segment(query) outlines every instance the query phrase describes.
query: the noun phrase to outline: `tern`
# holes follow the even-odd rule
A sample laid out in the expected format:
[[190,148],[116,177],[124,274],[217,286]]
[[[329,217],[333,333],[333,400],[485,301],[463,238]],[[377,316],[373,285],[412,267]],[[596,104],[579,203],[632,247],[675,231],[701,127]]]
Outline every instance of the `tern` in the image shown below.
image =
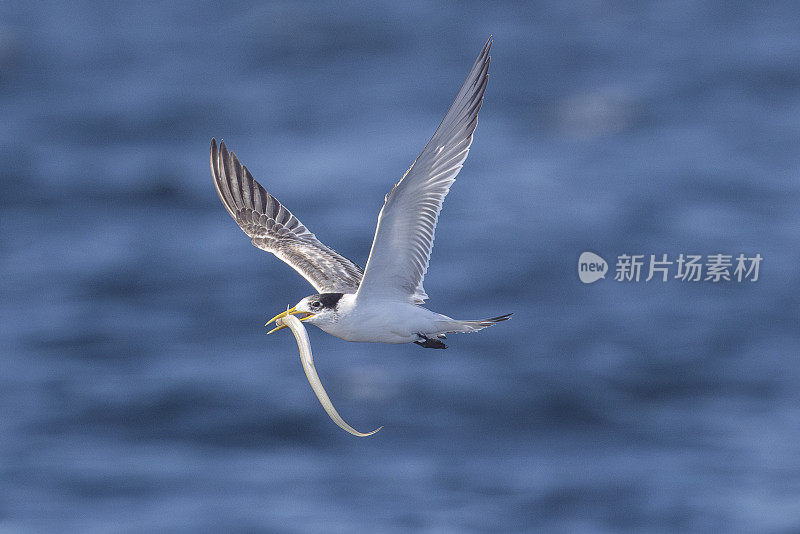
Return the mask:
[[[432,137],[413,164],[385,197],[365,269],[325,245],[273,196],[267,192],[222,141],[218,147],[215,138],[211,142],[210,160],[214,185],[223,205],[256,247],[272,253],[302,275],[318,293],[305,297],[294,306],[272,318],[267,325],[288,315],[296,315],[301,321],[315,325],[329,334],[351,342],[415,343],[425,348],[444,349],[446,334],[475,332],[509,318],[510,314],[482,320],[457,320],[422,307],[427,295],[422,285],[433,246],[435,229],[444,199],[468,155],[487,83],[492,41],[491,36],[482,49],[451,106]],[[268,333],[285,328],[282,323]]]

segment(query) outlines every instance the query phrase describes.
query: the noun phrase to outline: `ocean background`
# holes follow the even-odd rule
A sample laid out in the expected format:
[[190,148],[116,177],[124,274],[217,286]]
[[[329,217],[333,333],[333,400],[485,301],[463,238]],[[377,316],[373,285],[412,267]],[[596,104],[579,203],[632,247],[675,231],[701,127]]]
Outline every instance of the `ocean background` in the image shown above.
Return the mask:
[[[436,3],[94,2],[0,2],[0,532],[69,532],[797,532],[800,528],[800,9],[797,3],[647,2]],[[211,137],[223,138],[262,183],[324,241],[363,266],[383,197],[413,161],[443,116],[488,35],[494,34],[490,81],[471,153],[444,206],[426,284],[431,309],[462,319],[515,313],[512,320],[475,335],[450,336],[447,351],[345,342],[310,328],[319,373],[339,412],[357,429],[385,428],[372,438],[354,439],[331,423],[307,384],[291,334],[265,335],[264,321],[314,291],[287,266],[252,246],[223,208],[212,185],[207,154]],[[579,282],[576,259],[589,250],[613,263],[619,254],[760,254],[764,259],[756,282]]]

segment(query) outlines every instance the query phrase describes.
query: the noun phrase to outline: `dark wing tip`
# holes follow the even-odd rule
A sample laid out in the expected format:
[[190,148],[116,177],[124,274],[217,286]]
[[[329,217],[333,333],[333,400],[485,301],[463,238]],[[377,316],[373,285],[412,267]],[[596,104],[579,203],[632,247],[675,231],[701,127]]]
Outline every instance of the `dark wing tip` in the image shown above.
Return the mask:
[[458,142],[465,139],[469,139],[467,147],[471,144],[471,137],[477,124],[477,116],[483,104],[483,100],[489,77],[488,73],[491,57],[489,53],[494,39],[490,37],[482,48],[454,100],[432,139],[435,145],[444,144],[448,142]]
[[238,162],[233,154],[229,152],[223,140],[221,140],[218,148],[215,138],[212,138],[210,154],[212,175],[214,184],[219,197],[226,209],[234,220],[238,220],[238,213],[244,206],[241,200],[241,194],[239,190],[239,177],[236,175],[241,173],[233,163]]
[[476,65],[481,64],[485,62],[488,62],[491,58],[490,54],[491,48],[493,44],[493,35],[490,35],[488,39],[481,50],[477,58],[475,63]]
[[223,140],[219,146],[212,140],[211,151],[211,164],[214,185],[225,208],[246,234],[253,238],[262,236],[268,229],[263,216],[295,233],[299,237],[303,237],[307,234],[313,236],[281,203],[266,191],[254,178],[246,166],[242,164],[234,152],[229,151]]

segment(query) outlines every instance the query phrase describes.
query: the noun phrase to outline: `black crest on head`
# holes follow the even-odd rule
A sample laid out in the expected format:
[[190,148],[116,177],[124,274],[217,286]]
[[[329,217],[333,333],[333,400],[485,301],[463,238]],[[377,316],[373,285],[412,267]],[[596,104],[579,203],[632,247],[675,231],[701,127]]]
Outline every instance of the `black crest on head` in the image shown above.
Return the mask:
[[344,293],[323,293],[318,296],[318,299],[322,305],[323,308],[334,309],[339,301],[342,297]]

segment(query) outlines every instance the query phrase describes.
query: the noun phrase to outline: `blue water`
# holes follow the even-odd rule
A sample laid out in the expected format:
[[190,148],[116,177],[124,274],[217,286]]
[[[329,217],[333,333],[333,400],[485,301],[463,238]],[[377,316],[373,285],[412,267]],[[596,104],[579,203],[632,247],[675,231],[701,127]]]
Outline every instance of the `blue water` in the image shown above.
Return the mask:
[[[638,2],[634,7],[596,2],[487,5],[378,2],[344,8],[339,3],[2,3],[0,20],[0,404],[0,532],[524,532],[797,532],[800,528],[800,207],[800,7],[786,3]],[[263,184],[322,239],[363,266],[383,196],[407,168],[438,124],[488,34],[495,34],[490,84],[470,157],[446,202],[426,283],[430,308],[455,317],[478,318],[514,312],[514,319],[476,335],[451,336],[447,351],[346,343],[313,329],[310,333],[319,372],[340,413],[358,429],[385,428],[373,438],[357,439],[338,429],[323,412],[306,381],[290,334],[265,336],[264,320],[313,291],[292,269],[252,246],[223,209],[211,184],[207,153],[211,137],[224,138]],[[586,249],[613,261],[619,254],[762,254],[758,282],[579,282],[575,262]]]

